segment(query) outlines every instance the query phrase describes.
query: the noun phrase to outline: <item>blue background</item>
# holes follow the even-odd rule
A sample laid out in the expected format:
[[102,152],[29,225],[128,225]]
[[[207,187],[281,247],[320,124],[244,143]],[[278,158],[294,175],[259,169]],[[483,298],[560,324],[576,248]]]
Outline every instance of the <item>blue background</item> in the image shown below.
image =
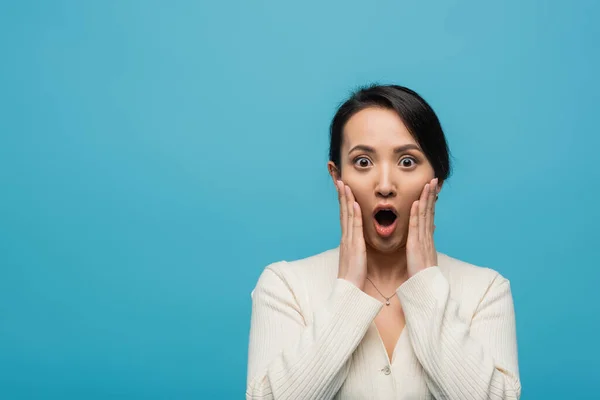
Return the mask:
[[438,250],[469,262],[496,269],[511,280],[517,311],[520,365],[524,399],[587,399],[597,392],[600,312],[599,271],[595,253],[599,217],[597,109],[600,102],[599,2],[499,1],[375,1],[297,2],[265,1],[206,2],[128,1],[4,1],[0,7],[0,393],[2,399],[143,399],[242,398],[245,390],[250,294],[262,269],[273,261],[303,257],[338,245],[337,200],[326,170],[328,125],[337,105],[357,86],[372,82],[404,84],[420,92],[439,113],[454,157],[455,169],[438,202],[436,243]]

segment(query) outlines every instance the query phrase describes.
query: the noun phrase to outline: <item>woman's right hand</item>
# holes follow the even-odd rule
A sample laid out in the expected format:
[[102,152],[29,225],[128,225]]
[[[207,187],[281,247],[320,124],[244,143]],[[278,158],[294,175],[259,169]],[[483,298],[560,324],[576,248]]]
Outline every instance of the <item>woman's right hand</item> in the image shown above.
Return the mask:
[[364,289],[367,273],[367,264],[366,247],[363,232],[362,213],[359,205],[355,200],[350,187],[339,180],[336,183],[340,209],[341,237],[339,259],[338,277],[347,280],[362,290]]

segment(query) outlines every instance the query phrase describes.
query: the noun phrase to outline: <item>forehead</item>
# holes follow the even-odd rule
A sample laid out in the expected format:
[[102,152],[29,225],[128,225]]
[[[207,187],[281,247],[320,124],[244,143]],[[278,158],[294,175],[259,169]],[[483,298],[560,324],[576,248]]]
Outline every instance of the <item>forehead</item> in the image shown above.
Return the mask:
[[351,117],[347,122],[344,128],[343,135],[344,133],[343,147],[349,148],[359,144],[369,145],[374,147],[383,146],[389,146],[394,147],[410,143],[416,144],[416,142],[396,112],[392,110],[381,108],[369,107],[358,112]]

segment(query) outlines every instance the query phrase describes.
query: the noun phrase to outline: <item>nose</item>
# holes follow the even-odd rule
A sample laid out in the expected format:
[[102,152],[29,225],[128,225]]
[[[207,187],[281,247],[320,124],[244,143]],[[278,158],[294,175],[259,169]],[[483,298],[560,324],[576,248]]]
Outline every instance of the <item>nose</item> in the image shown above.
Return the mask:
[[375,190],[378,197],[388,198],[395,197],[397,193],[397,189],[395,184],[392,179],[391,172],[388,168],[382,168],[379,173],[377,182]]

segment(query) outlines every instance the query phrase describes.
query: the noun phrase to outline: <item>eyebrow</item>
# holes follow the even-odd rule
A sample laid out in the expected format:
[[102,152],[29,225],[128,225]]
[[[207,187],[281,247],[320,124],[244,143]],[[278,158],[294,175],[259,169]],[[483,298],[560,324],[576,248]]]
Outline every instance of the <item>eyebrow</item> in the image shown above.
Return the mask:
[[[414,144],[407,144],[395,148],[394,151],[395,154],[403,152],[410,149],[415,150],[422,152],[421,148],[418,145]],[[355,146],[347,153],[349,154],[357,150],[363,151],[369,153],[375,153],[375,149],[369,146],[365,145],[360,145],[360,144]]]

